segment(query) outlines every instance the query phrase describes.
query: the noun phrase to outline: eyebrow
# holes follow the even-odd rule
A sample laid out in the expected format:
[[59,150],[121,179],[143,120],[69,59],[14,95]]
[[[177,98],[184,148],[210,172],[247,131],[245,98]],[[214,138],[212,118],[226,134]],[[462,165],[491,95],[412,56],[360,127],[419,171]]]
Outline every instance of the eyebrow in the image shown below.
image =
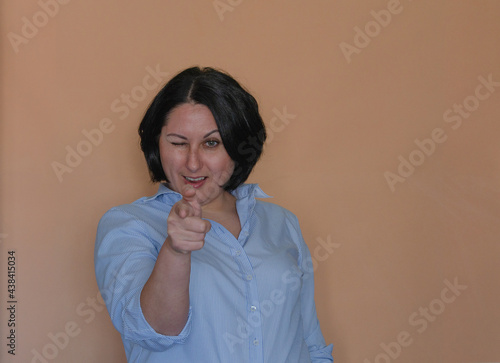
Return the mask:
[[[167,136],[172,136],[176,137],[186,140],[188,139],[185,136],[174,133],[170,133],[165,136],[169,137]],[[203,138],[206,138],[212,134],[220,131],[217,129],[215,129],[211,131],[210,132],[203,136]]]
[[205,138],[216,132],[220,132],[219,131],[218,129],[215,129],[211,131],[204,136],[204,138]]

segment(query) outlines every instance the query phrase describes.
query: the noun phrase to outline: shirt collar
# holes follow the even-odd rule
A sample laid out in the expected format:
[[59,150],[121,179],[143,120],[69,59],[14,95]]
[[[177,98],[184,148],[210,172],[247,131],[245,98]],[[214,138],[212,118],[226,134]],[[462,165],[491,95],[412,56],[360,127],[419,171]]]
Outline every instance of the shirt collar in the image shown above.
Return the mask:
[[255,198],[269,198],[271,197],[264,192],[263,192],[261,188],[256,184],[242,184],[231,193],[238,199],[241,199],[252,196]]

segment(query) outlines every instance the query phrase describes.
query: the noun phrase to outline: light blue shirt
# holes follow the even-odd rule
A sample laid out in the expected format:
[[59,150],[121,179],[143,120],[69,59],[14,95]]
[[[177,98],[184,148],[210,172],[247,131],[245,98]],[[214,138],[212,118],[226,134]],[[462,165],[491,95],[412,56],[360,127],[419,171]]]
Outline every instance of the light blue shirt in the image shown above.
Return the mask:
[[113,208],[102,217],[98,227],[95,251],[95,268],[98,285],[114,325],[121,334],[128,362],[197,363],[281,363],[332,362],[332,345],[326,346],[318,321],[314,300],[313,268],[310,253],[303,239],[296,216],[280,206],[255,199],[268,197],[256,184],[245,184],[233,191],[242,228],[238,240],[219,223],[210,220],[212,228],[206,235],[204,248],[191,253],[190,302],[188,321],[179,336],[165,336],[157,333],[144,318],[140,304],[140,294],[154,267],[159,251],[167,236],[167,217],[173,205],[183,197],[161,184],[156,195],[139,199],[133,203]]

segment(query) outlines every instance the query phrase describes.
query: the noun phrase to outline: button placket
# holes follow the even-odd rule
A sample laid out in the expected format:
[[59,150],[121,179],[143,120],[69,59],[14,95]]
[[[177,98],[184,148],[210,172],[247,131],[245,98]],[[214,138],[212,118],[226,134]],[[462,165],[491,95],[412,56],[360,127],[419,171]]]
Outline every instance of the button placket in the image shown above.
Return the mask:
[[[262,331],[257,284],[251,262],[243,247],[243,242],[247,240],[248,233],[242,230],[241,237],[237,242],[236,239],[227,237],[226,240],[230,247],[229,252],[234,260],[237,264],[240,270],[242,280],[245,286],[246,295],[245,296],[247,307],[246,321],[253,329],[252,333],[247,336],[250,352],[251,361],[259,362],[263,362]],[[226,231],[220,230],[218,232],[224,232]]]

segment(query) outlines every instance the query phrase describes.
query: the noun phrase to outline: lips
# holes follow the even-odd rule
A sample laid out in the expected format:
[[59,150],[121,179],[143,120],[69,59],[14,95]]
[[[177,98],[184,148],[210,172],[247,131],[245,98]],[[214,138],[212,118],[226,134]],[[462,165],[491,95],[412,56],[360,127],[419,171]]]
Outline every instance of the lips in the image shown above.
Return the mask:
[[186,183],[191,185],[195,188],[197,188],[201,187],[207,178],[208,177],[192,177],[184,176],[184,179]]

